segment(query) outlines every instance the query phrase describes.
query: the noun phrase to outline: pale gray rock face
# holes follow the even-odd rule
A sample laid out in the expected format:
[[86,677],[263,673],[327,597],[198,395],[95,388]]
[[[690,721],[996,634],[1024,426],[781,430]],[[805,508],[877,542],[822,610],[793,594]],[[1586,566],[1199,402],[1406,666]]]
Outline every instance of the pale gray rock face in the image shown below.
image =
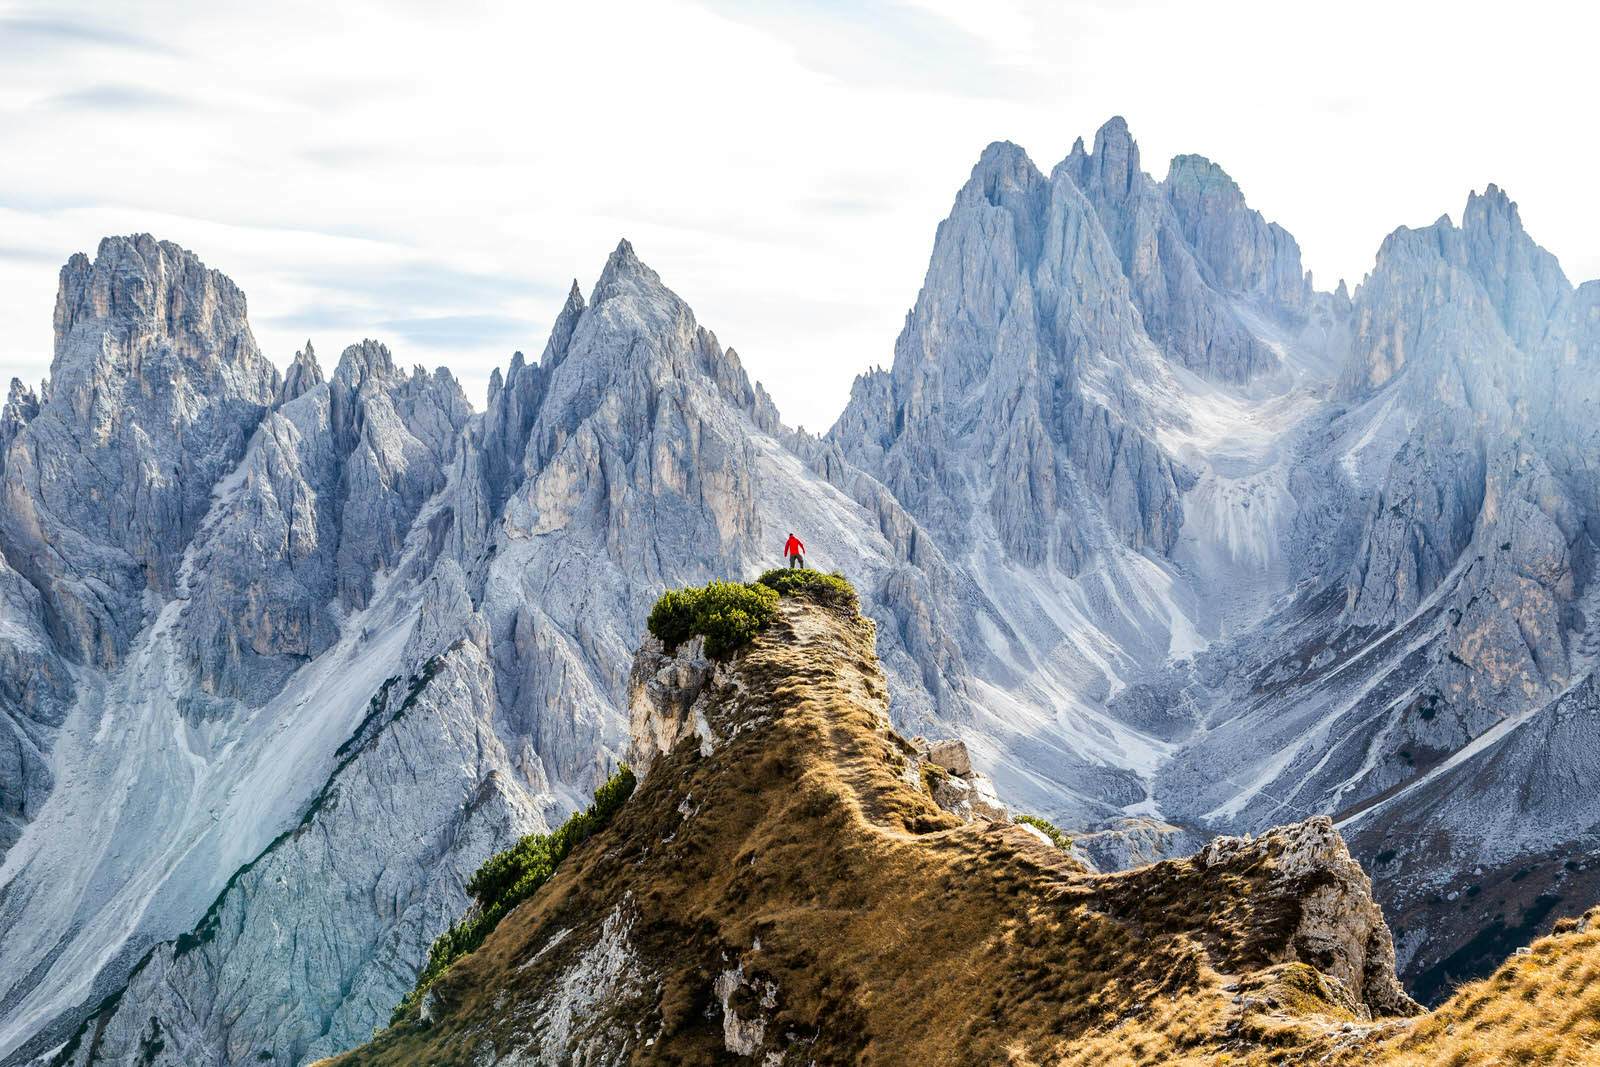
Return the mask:
[[1142,411],[1125,382],[1154,356],[1141,331],[1118,260],[1088,201],[1063,171],[1047,180],[1016,145],[995,144],[988,147],[939,232],[925,285],[901,335],[888,383],[875,376],[857,382],[852,402],[833,434],[848,460],[866,467],[947,547],[968,543],[979,533],[973,521],[984,519],[1008,555],[1030,565],[1053,561],[1071,574],[1085,566],[1095,546],[1078,524],[1063,520],[1080,503],[1098,507],[1116,536],[1133,547],[1167,552],[1177,537],[1179,492],[1187,474],[1128,420]]
[[19,836],[24,825],[33,817],[49,792],[55,780],[49,757],[57,730],[66,715],[72,698],[72,680],[68,664],[55,650],[46,625],[43,600],[37,589],[0,559],[0,860]]
[[264,419],[251,450],[234,477],[241,480],[224,505],[212,509],[203,545],[194,555],[185,622],[199,643],[194,651],[205,693],[258,700],[277,690],[290,673],[331,646],[337,636],[339,614],[368,607],[375,578],[394,566],[421,505],[445,485],[445,473],[470,412],[464,394],[448,372],[399,371],[384,346],[370,341],[346,350],[332,379],[324,383],[310,351],[297,358],[292,378],[303,390]]
[[145,592],[167,597],[175,587],[180,555],[210,503],[211,487],[238,462],[246,442],[279,389],[278,371],[259,353],[246,321],[244,296],[233,283],[178,247],[143,236],[104,240],[93,262],[78,254],[63,269],[55,314],[56,338],[48,402],[11,441],[5,464],[3,534],[9,561],[42,592],[51,633],[71,659],[104,667],[116,666],[143,622]]
[[648,775],[655,762],[689,737],[698,736],[702,754],[710,755],[720,742],[706,718],[705,709],[709,699],[732,681],[726,666],[710,661],[704,654],[704,638],[695,636],[668,654],[659,640],[647,636],[634,657],[629,683],[629,736],[628,765],[641,780]]
[[1094,204],[1106,233],[1116,249],[1146,330],[1169,358],[1202,375],[1239,383],[1277,368],[1280,360],[1269,341],[1249,326],[1241,311],[1250,309],[1294,323],[1312,299],[1309,279],[1302,274],[1298,245],[1288,233],[1246,206],[1242,192],[1220,167],[1197,155],[1174,158],[1165,181],[1157,182],[1141,170],[1138,148],[1122,118],[1112,119],[1097,132],[1092,153],[1085,153],[1081,139],[1060,167]]
[[[468,902],[462,886],[481,856],[508,847],[542,822],[538,803],[525,792],[487,713],[494,707],[492,670],[481,648],[464,641],[425,663],[417,678],[395,678],[374,697],[371,717],[342,747],[338,767],[314,798],[305,817],[235,875],[192,931],[154,948],[136,968],[117,1007],[92,1017],[78,1033],[68,1063],[140,1063],[181,1067],[259,1062],[303,1063],[361,1043],[411,987],[434,934],[461,915]],[[316,1012],[307,1012],[307,992],[318,996]]]

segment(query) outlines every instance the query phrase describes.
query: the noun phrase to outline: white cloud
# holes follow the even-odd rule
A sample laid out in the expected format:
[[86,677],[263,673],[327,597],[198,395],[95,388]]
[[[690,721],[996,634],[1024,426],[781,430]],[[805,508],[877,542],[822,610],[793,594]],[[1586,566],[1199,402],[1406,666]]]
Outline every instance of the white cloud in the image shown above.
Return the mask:
[[890,359],[894,337],[920,283],[934,229],[985,143],[1002,137],[1022,142],[1046,169],[1113,112],[1126,115],[1152,172],[1175,152],[1200,151],[1229,169],[1253,203],[1297,235],[1321,284],[1361,276],[1388,230],[1459,212],[1468,190],[1495,180],[1513,193],[1533,234],[1558,254],[1574,280],[1600,275],[1600,216],[1589,199],[1600,146],[1589,134],[1590,55],[1600,16],[1564,4],[1399,4],[1358,0],[1331,8],[1277,3],[962,3],[940,0],[865,5],[829,0],[782,6],[678,0],[621,4],[223,4],[168,0],[153,4],[0,9],[0,370],[37,380],[48,366],[56,265],[106,234],[147,230],[191,247],[246,288],[261,344],[281,363],[310,335],[325,360],[366,335],[388,340],[402,362],[448,363],[475,394],[515,347],[535,355],[574,275],[587,290],[614,243],[624,235],[771,390],[788,420],[822,428],[840,408],[856,371]]

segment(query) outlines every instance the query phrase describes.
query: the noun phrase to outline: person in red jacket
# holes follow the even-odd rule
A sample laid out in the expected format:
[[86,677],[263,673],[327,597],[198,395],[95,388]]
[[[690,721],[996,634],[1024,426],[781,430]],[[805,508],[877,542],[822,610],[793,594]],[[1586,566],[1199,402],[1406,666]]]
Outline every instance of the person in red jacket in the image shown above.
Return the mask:
[[784,546],[784,554],[788,557],[790,569],[797,568],[804,568],[805,564],[804,559],[805,546],[791,531]]

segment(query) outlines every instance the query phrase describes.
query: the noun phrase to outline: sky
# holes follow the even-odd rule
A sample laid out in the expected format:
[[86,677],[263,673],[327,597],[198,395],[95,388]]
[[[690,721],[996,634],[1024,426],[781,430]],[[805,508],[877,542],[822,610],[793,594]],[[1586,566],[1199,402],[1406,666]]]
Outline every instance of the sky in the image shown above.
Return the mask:
[[188,2],[13,4],[0,0],[0,374],[35,382],[48,373],[58,268],[108,234],[146,232],[187,246],[246,290],[256,339],[281,367],[309,338],[327,371],[345,346],[371,336],[387,342],[400,362],[450,366],[480,407],[490,372],[520,349],[535,359],[573,279],[588,293],[610,251],[623,236],[770,391],[787,423],[823,431],[841,410],[856,373],[891,361],[894,340],[919,288],[935,231],[986,143],[1012,139],[1045,171],[1113,114],[1126,116],[1148,170],[1161,177],[1172,154],[1200,152],[1230,171],[1252,205],[1296,234],[1319,288],[1361,279],[1388,231],[1460,214],[1469,191],[1496,181],[1520,204],[1524,223],[1576,282],[1600,276],[1593,60],[1600,6],[1523,0],[1519,5],[1351,0],[1337,5],[1141,0],[739,3],[734,0],[650,0],[638,3]]

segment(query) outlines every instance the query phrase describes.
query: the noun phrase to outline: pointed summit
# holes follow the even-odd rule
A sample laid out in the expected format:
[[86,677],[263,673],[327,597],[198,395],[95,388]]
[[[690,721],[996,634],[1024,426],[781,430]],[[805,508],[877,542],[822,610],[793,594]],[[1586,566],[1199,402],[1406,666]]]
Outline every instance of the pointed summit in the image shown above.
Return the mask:
[[392,356],[387,346],[373,339],[365,339],[359,344],[351,345],[343,351],[333,378],[353,390],[359,390],[367,381],[387,379],[395,372],[395,366]]
[[1483,225],[1497,222],[1509,225],[1520,230],[1521,224],[1518,206],[1503,189],[1491,181],[1482,193],[1470,192],[1463,216],[1463,228],[1471,228],[1475,225]]
[[962,193],[958,195],[958,202],[972,195],[980,196],[993,204],[998,204],[1036,186],[1042,179],[1042,175],[1023,149],[1011,141],[996,141],[988,145],[981,154]]
[[608,276],[615,276],[641,274],[655,275],[638,257],[630,241],[623,237],[610,255],[602,272],[602,281]]
[[597,305],[629,288],[665,291],[658,274],[639,259],[630,241],[623,238],[609,257],[593,292],[592,303]]
[[[546,372],[553,370],[565,356],[573,331],[587,307],[578,281],[574,278],[564,305],[557,318],[538,365]],[[612,260],[616,259],[626,247],[628,256],[632,256],[632,246],[624,239],[613,254]],[[516,378],[517,367],[514,362],[512,378]]]
[[1517,204],[1496,184],[1490,183],[1482,194],[1470,193],[1463,213],[1461,231],[1465,244],[1467,261],[1497,307],[1508,334],[1525,350],[1536,344],[1544,332],[1546,321],[1572,288],[1555,257],[1531,238],[1523,228]]
[[1111,118],[1096,132],[1092,157],[1102,185],[1108,192],[1125,195],[1130,191],[1140,172],[1140,160],[1138,148],[1124,118],[1119,115]]
[[285,374],[276,399],[276,406],[280,406],[297,398],[324,381],[324,376],[316,357],[312,343],[308,338],[303,349],[297,352],[291,365]]

